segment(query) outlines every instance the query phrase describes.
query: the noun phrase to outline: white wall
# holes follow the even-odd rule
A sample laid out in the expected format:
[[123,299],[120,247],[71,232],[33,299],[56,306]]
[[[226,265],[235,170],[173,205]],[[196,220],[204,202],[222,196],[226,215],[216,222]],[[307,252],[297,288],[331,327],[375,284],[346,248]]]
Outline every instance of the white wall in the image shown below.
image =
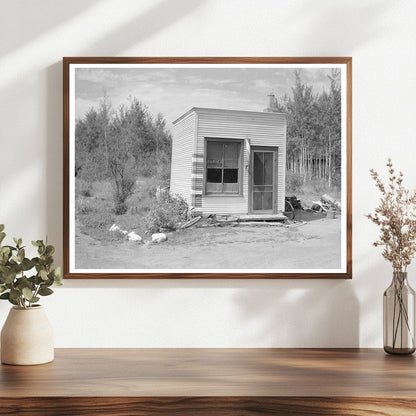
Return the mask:
[[[368,175],[370,166],[380,170],[389,155],[404,172],[409,186],[416,187],[414,114],[416,109],[416,2],[392,0],[213,0],[118,1],[114,0],[0,0],[0,221],[5,223],[10,233],[28,240],[48,235],[50,241],[57,244],[59,263],[62,255],[62,64],[63,56],[353,56],[353,127],[354,275],[352,281],[297,280],[255,281],[218,280],[162,281],[69,281],[44,303],[56,330],[56,347],[378,347],[382,345],[382,292],[389,283],[391,270],[371,243],[376,237],[376,228],[363,217],[375,206],[377,195]],[[5,320],[9,305],[5,302],[0,305],[0,325]],[[416,270],[413,266],[410,280],[416,288]]]

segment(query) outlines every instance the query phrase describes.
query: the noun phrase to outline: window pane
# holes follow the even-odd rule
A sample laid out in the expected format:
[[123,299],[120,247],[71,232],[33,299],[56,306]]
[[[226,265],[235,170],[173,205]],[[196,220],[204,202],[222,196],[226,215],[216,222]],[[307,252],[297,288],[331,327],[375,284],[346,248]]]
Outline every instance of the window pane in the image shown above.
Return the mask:
[[223,159],[223,143],[219,142],[207,142],[207,167],[213,168],[218,167],[222,167]]
[[261,210],[262,208],[262,193],[260,192],[254,192],[253,195],[253,210]]
[[206,193],[230,193],[237,194],[240,192],[239,179],[239,163],[240,143],[217,141],[207,141],[207,157],[206,182]]
[[269,152],[265,152],[264,155],[264,184],[267,185],[272,185],[273,183],[273,154]]
[[207,169],[207,182],[214,183],[222,183],[222,169],[213,169],[209,168],[211,169]]
[[223,182],[226,183],[237,183],[238,181],[238,169],[224,169],[224,173]]
[[264,183],[264,170],[263,157],[263,153],[259,152],[254,152],[254,164],[253,171],[254,169],[253,176],[253,180],[255,185],[263,185]]
[[238,166],[239,147],[239,143],[224,143],[224,167],[231,168],[237,168]]
[[273,207],[272,198],[273,200],[273,193],[271,192],[263,192],[262,195],[262,209],[265,210],[271,210]]

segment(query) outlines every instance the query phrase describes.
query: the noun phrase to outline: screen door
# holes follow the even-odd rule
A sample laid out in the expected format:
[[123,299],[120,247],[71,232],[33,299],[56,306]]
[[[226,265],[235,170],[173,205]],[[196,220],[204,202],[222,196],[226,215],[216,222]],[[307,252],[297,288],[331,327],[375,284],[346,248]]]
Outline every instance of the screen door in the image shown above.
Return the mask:
[[271,150],[253,150],[252,169],[252,209],[253,213],[274,213],[275,173],[275,151]]

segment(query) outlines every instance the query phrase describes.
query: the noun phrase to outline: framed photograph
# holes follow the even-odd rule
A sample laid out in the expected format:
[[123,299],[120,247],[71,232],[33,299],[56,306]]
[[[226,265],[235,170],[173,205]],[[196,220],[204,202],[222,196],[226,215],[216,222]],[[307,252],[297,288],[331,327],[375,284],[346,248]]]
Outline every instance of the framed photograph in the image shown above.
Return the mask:
[[64,278],[352,278],[352,204],[351,173],[352,57],[284,58],[181,58],[78,57],[63,59],[64,185]]

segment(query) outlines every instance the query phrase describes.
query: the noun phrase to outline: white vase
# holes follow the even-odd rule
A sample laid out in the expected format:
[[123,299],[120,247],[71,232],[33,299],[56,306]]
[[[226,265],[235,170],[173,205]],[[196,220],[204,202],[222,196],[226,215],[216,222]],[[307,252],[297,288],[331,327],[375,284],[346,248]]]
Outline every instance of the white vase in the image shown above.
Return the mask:
[[1,362],[5,364],[18,365],[34,365],[47,363],[53,361],[54,357],[54,342],[53,329],[42,306],[38,305],[25,309],[19,309],[13,306],[10,310],[1,332]]

